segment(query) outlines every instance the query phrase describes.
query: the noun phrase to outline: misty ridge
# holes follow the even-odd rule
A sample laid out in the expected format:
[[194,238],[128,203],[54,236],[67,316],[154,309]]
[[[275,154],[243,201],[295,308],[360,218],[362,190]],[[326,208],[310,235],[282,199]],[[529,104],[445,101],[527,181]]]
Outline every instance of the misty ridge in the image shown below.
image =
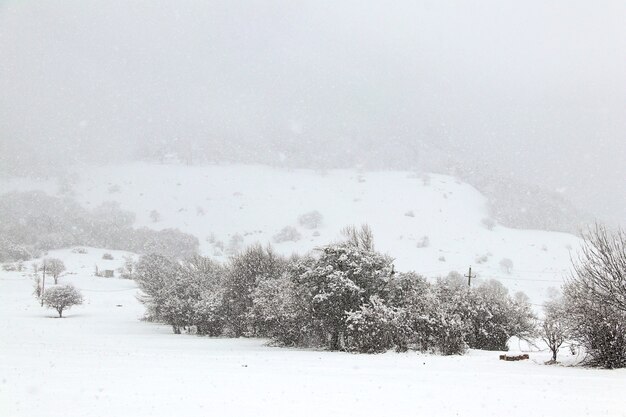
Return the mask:
[[622,2],[606,2],[601,8],[578,0],[562,7],[534,2],[519,5],[490,1],[474,5],[458,1],[385,4],[373,1],[363,8],[360,2],[268,2],[264,3],[192,2],[180,7],[170,2],[126,2],[69,1],[59,5],[8,1],[0,5],[0,90],[0,172],[4,175],[51,177],[76,174],[67,167],[118,163],[134,160],[164,161],[166,155],[183,164],[240,163],[318,169],[403,170],[451,174],[469,182],[489,198],[493,218],[508,226],[576,232],[594,217],[618,226],[625,216],[626,98],[625,63],[615,51],[626,48],[626,35],[620,18],[626,11]]

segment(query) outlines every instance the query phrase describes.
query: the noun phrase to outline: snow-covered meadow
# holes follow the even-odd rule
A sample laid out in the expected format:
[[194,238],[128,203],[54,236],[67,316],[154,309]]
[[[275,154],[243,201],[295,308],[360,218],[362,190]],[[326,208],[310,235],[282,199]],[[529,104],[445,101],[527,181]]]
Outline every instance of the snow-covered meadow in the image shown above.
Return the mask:
[[[542,365],[550,357],[548,352],[530,352],[530,361],[506,362],[498,360],[498,352],[470,351],[467,355],[446,357],[413,353],[367,355],[271,347],[259,339],[225,339],[172,334],[171,327],[142,321],[143,308],[136,299],[137,290],[133,281],[93,277],[94,264],[101,264],[104,250],[88,248],[88,254],[73,253],[69,250],[53,251],[50,255],[64,259],[68,270],[60,279],[60,284],[73,283],[83,292],[86,304],[67,310],[66,318],[58,319],[55,312],[41,308],[32,294],[32,281],[27,272],[0,272],[0,402],[0,415],[13,417],[48,416],[208,416],[305,416],[334,415],[357,416],[393,415],[398,416],[533,416],[554,415],[626,416],[623,397],[626,387],[626,371],[593,370],[577,367]],[[112,252],[115,258],[108,267],[121,265],[124,253]],[[563,350],[562,358],[566,364],[573,363],[577,358]]]

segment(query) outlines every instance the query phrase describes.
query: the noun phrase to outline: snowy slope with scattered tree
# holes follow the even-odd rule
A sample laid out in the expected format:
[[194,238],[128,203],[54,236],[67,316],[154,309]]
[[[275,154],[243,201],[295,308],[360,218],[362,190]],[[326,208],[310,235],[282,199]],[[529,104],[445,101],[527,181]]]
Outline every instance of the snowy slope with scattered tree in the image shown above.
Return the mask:
[[449,176],[413,172],[332,170],[328,171],[290,170],[258,166],[226,165],[188,166],[177,164],[152,164],[138,163],[76,170],[74,174],[55,185],[50,181],[2,180],[0,191],[42,188],[51,193],[75,197],[85,208],[94,208],[107,201],[119,202],[121,208],[136,213],[135,226],[157,229],[178,228],[199,238],[201,254],[225,261],[230,254],[254,242],[271,243],[282,254],[302,253],[340,238],[340,229],[347,225],[369,223],[374,233],[377,250],[393,256],[398,271],[413,270],[431,278],[454,270],[466,275],[470,266],[479,279],[497,278],[512,291],[525,291],[536,305],[542,303],[549,287],[559,287],[570,266],[570,253],[579,246],[579,238],[565,233],[511,229],[498,224],[489,218],[485,197],[470,185]]

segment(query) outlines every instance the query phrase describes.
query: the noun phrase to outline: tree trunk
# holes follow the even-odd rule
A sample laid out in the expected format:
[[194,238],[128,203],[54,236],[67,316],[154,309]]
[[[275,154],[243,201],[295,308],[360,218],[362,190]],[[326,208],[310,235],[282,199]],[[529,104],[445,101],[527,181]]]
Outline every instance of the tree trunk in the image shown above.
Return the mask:
[[59,318],[62,318],[62,314],[63,310],[62,308],[58,309],[57,310],[59,314]]
[[555,363],[557,359],[557,349],[552,349],[552,359]]
[[337,351],[335,350],[340,350],[340,345],[339,330],[334,330],[331,336],[330,346],[330,350]]

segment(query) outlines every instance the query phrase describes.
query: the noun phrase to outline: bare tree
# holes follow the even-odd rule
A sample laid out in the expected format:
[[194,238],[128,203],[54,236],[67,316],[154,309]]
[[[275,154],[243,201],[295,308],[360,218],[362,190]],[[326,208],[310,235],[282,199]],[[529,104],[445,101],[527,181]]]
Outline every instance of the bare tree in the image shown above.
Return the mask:
[[555,299],[547,302],[544,308],[545,312],[545,317],[541,329],[541,337],[548,346],[552,353],[552,362],[556,362],[559,349],[565,341],[566,337],[566,327],[564,321],[564,311],[562,301],[558,299]]
[[603,225],[596,224],[583,235],[583,246],[577,258],[573,259],[573,272],[564,286],[565,306],[567,313],[568,328],[572,337],[584,347],[589,356],[588,364],[609,368],[617,368],[626,367],[626,235],[622,229],[611,233]]
[[61,273],[66,270],[64,263],[60,259],[54,258],[44,259],[43,265],[46,269],[46,273],[52,275],[54,280],[55,285],[58,284],[58,279]]
[[577,258],[572,262],[574,271],[569,281],[575,284],[591,298],[600,303],[605,303],[621,311],[626,313],[626,233],[622,228],[613,233],[609,232],[605,226],[596,223],[590,230],[583,234],[583,246]]
[[502,258],[499,264],[502,271],[508,274],[510,274],[512,272],[513,266],[513,262],[511,259],[507,258]]
[[348,243],[365,250],[374,251],[373,237],[373,233],[371,229],[368,224],[363,224],[360,229],[352,225],[344,227],[341,232],[347,239]]

